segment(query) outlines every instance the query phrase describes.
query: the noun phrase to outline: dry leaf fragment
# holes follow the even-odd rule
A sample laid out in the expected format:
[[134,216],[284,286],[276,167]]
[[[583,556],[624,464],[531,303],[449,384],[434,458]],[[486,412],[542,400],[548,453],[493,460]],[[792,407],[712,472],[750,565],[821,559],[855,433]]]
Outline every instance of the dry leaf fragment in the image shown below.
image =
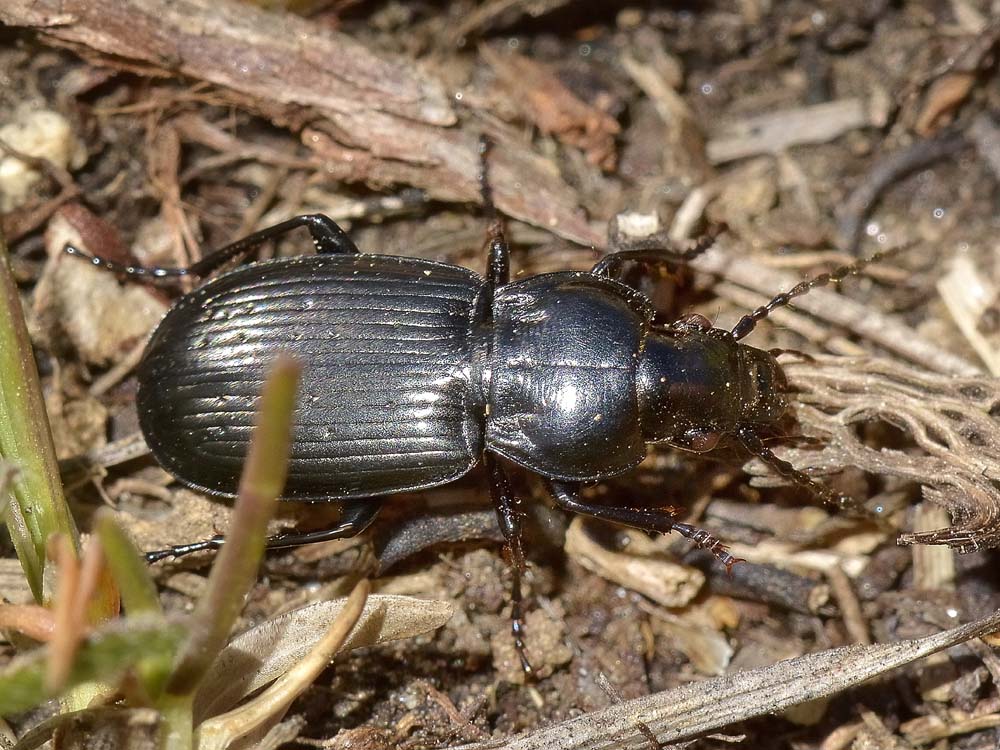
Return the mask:
[[702,606],[678,614],[669,612],[659,607],[644,607],[653,617],[651,624],[654,632],[665,637],[670,645],[685,654],[696,670],[702,674],[716,676],[724,674],[734,654],[734,650],[712,614],[710,607]]
[[924,137],[930,136],[951,120],[954,112],[966,98],[972,89],[977,77],[976,72],[956,71],[945,75],[933,82],[927,94],[925,104],[914,126],[915,132]]
[[[200,687],[195,700],[195,719],[203,719],[228,710],[244,696],[276,679],[298,663],[315,645],[345,605],[346,599],[318,602],[275,617],[233,639],[213,664]],[[454,606],[449,602],[388,595],[371,595],[358,623],[342,647],[346,650],[412,637],[439,627],[450,619]]]
[[554,135],[566,144],[579,148],[586,154],[588,162],[607,170],[613,169],[616,163],[615,136],[621,131],[618,122],[600,106],[600,102],[592,104],[583,101],[570,91],[548,67],[524,56],[513,53],[502,54],[483,44],[480,48],[481,54],[527,117],[544,133]]
[[356,586],[327,630],[304,658],[289,669],[262,693],[244,705],[203,722],[198,728],[196,744],[200,750],[225,750],[244,737],[261,732],[281,718],[288,707],[316,678],[342,646],[361,615],[370,591],[370,582],[364,578]]
[[989,310],[994,310],[999,298],[997,286],[991,280],[990,270],[978,268],[967,255],[958,255],[951,262],[950,269],[937,283],[938,292],[959,329],[993,375],[1000,376],[1000,331],[990,331],[982,325]]
[[759,154],[776,153],[795,145],[828,142],[847,132],[868,126],[873,122],[867,103],[858,98],[846,98],[798,108],[769,112],[729,123],[712,136],[707,145],[708,158],[714,165]]

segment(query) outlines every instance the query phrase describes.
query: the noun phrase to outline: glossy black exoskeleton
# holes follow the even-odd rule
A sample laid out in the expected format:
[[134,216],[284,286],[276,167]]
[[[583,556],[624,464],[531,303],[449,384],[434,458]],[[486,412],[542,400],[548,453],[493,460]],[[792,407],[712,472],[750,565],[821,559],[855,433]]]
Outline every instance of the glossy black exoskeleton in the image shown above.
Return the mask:
[[[697,451],[711,450],[721,436],[731,436],[778,471],[834,501],[839,498],[776,457],[759,438],[786,413],[785,378],[773,354],[739,343],[768,312],[811,288],[860,270],[863,262],[806,282],[742,319],[732,331],[716,328],[698,314],[656,326],[648,299],[619,280],[626,262],[673,263],[691,258],[710,244],[711,239],[684,253],[656,241],[636,244],[605,256],[589,273],[561,272],[510,281],[507,248],[499,221],[490,226],[488,273],[483,277],[461,267],[412,258],[362,253],[332,219],[306,214],[248,236],[186,269],[125,267],[66,248],[114,272],[150,280],[205,274],[298,226],[310,231],[318,254],[248,264],[213,279],[178,300],[156,329],[138,369],[138,410],[142,431],[157,461],[186,485],[215,496],[234,497],[266,368],[277,351],[292,353],[304,364],[284,498],[292,500],[342,503],[342,519],[333,530],[276,537],[268,546],[279,547],[355,535],[375,520],[384,495],[430,487],[456,480],[483,458],[491,480],[492,497],[514,566],[513,633],[524,666],[519,576],[523,563],[518,509],[500,457],[544,477],[556,504],[567,510],[663,534],[675,530],[713,552],[728,567],[736,561],[710,533],[673,519],[674,511],[613,507],[584,501],[578,486],[625,472],[643,460],[649,443],[670,443]],[[220,546],[217,538],[150,554],[150,560]]]

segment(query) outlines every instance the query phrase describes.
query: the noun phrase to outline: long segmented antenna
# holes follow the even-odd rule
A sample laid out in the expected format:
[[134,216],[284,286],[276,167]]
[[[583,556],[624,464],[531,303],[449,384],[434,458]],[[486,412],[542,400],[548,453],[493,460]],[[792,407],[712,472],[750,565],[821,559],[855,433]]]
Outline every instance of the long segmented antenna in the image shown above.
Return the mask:
[[796,469],[788,462],[775,455],[763,442],[752,426],[745,425],[737,428],[735,435],[748,451],[762,460],[778,474],[791,480],[800,486],[810,490],[824,502],[834,506],[841,510],[856,509],[860,507],[859,502],[851,496],[837,492],[826,486],[817,482],[802,472]]
[[790,304],[794,298],[801,296],[815,288],[838,282],[851,275],[858,273],[871,264],[891,257],[903,251],[908,246],[903,246],[877,253],[856,263],[839,267],[833,271],[821,274],[813,279],[801,282],[788,291],[778,294],[766,304],[743,316],[730,331],[733,339],[740,340],[753,331],[757,323],[765,318],[776,309]]

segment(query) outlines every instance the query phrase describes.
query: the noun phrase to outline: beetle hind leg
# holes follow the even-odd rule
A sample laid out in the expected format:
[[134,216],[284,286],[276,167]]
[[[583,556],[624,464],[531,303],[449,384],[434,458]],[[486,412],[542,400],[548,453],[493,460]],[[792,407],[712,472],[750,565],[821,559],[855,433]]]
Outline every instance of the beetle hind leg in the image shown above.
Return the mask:
[[140,266],[120,263],[91,255],[69,244],[64,247],[64,253],[81,257],[93,264],[110,272],[150,283],[174,280],[190,276],[204,277],[231,261],[243,258],[266,241],[276,239],[297,228],[304,227],[309,231],[318,254],[356,254],[360,252],[348,235],[330,218],[322,214],[307,214],[297,216],[275,225],[262,229],[212,252],[190,266],[170,268]]
[[[329,528],[305,532],[285,532],[268,538],[265,543],[265,549],[283,549],[313,543],[356,536],[368,528],[375,519],[381,509],[381,503],[378,499],[371,498],[355,501],[344,501],[342,512],[337,524]],[[177,558],[200,551],[217,550],[223,546],[226,538],[222,535],[216,535],[208,539],[188,544],[177,545],[161,550],[152,551],[145,554],[146,563],[152,563],[169,558]]]
[[343,501],[342,511],[336,525],[329,528],[303,532],[286,532],[267,538],[266,549],[282,549],[320,542],[354,537],[366,530],[374,521],[382,507],[381,501],[372,497],[356,501]]

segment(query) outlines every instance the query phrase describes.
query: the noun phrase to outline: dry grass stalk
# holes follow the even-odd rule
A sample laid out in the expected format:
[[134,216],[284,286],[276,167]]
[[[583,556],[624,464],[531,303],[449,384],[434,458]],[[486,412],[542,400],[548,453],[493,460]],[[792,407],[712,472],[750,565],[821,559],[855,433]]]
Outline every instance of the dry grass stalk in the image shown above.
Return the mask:
[[765,715],[829,695],[979,635],[995,630],[1000,624],[1000,612],[978,621],[923,638],[870,646],[856,645],[803,656],[765,667],[705,681],[635,699],[565,721],[557,725],[503,740],[462,747],[466,750],[608,750],[615,748],[634,750],[648,747],[648,739],[641,728],[643,724],[654,734],[658,742],[669,743],[704,735],[748,718]]

